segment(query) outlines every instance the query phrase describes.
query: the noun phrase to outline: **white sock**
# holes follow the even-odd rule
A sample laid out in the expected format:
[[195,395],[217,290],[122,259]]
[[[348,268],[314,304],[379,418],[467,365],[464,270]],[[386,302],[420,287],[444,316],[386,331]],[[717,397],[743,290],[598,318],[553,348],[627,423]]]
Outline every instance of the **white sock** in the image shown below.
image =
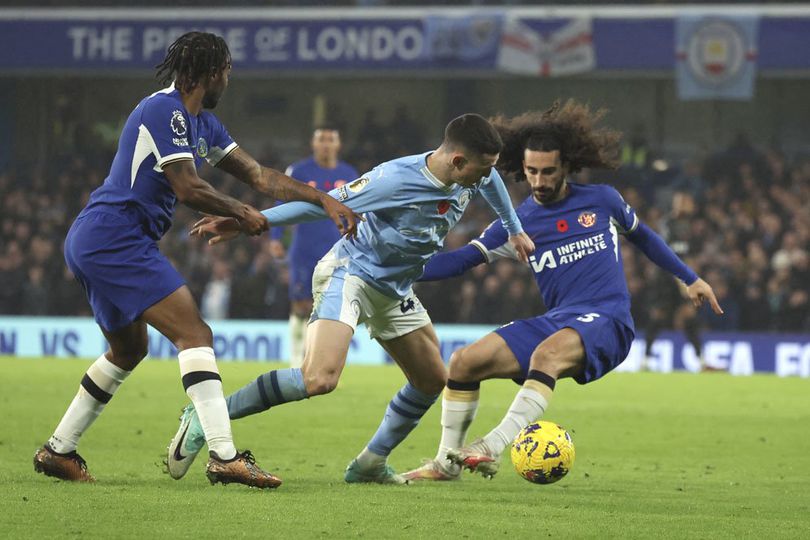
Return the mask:
[[517,394],[506,415],[498,426],[485,436],[483,440],[488,449],[498,456],[502,453],[505,448],[510,445],[521,430],[541,416],[545,411],[548,405],[548,401],[538,387],[542,387],[550,391],[545,385],[533,380],[527,380]]
[[182,350],[178,355],[181,374],[184,388],[193,403],[205,435],[209,450],[213,451],[220,459],[229,460],[236,456],[236,450],[233,442],[229,416],[226,403],[213,349],[209,347],[198,347]]
[[366,446],[357,457],[356,460],[361,468],[366,469],[381,467],[386,463],[387,459],[386,457],[373,453]]
[[447,465],[447,450],[460,448],[464,446],[467,432],[476,415],[479,403],[478,390],[472,391],[462,391],[446,389],[442,401],[442,414],[441,418],[442,432],[439,448],[435,459],[443,465]]
[[300,368],[303,363],[304,353],[305,338],[307,323],[307,319],[291,314],[289,319],[290,339],[290,366],[293,368]]
[[69,406],[58,426],[48,442],[51,449],[58,453],[67,453],[75,450],[82,435],[99,415],[119,387],[130,373],[114,365],[103,354],[90,366],[82,380],[78,392]]

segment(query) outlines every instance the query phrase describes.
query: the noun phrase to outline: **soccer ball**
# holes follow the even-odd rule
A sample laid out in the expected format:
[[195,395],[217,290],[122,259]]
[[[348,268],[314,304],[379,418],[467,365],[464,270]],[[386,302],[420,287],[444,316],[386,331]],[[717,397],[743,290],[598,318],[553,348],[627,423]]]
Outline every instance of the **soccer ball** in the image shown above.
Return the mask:
[[524,428],[514,440],[511,451],[511,459],[518,474],[530,482],[540,484],[547,484],[556,482],[562,478],[570,471],[575,459],[575,451],[572,439],[568,432],[561,426],[555,423],[546,421],[539,421]]

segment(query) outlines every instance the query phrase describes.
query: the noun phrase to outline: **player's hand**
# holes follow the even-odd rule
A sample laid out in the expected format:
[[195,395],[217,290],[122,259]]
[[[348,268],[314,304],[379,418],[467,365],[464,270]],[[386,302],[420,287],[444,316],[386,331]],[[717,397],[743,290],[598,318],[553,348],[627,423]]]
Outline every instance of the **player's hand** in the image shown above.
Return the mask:
[[284,245],[281,241],[274,239],[270,241],[269,247],[270,253],[275,259],[285,259],[286,251]]
[[515,250],[520,261],[528,263],[530,254],[534,252],[535,246],[530,237],[526,233],[522,232],[520,233],[509,237],[509,242]]
[[694,283],[686,287],[687,294],[695,307],[699,307],[706,301],[708,301],[714,313],[720,315],[724,313],[716,298],[713,290],[709,284],[702,279],[698,278]]
[[242,232],[252,236],[258,236],[265,232],[269,229],[269,222],[265,216],[255,208],[249,205],[244,205],[242,217],[239,220]]
[[208,241],[209,246],[221,242],[230,240],[238,236],[242,231],[242,226],[239,221],[234,218],[226,217],[208,216],[203,218],[194,224],[189,234],[193,236],[201,236],[210,235],[211,237]]
[[346,206],[330,196],[324,193],[321,198],[321,204],[324,210],[329,217],[335,224],[341,234],[349,238],[354,238],[357,233],[357,221],[365,221],[361,215],[356,213]]

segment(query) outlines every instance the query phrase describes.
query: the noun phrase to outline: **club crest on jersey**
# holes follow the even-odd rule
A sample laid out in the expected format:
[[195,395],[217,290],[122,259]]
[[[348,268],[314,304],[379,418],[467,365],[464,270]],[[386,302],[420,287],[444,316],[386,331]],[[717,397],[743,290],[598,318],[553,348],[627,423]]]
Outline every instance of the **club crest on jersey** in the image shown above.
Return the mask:
[[587,211],[581,213],[578,218],[578,223],[584,227],[589,228],[595,225],[596,221],[596,214],[593,212]]
[[209,154],[209,148],[205,139],[201,137],[198,141],[197,148],[197,155],[204,158]]
[[347,187],[351,192],[356,193],[360,191],[369,183],[370,179],[362,177],[347,185]]
[[437,206],[437,210],[440,215],[444,215],[450,208],[450,202],[447,200],[443,200],[439,202]]
[[459,204],[463,210],[466,206],[469,202],[471,198],[471,194],[470,190],[466,189],[462,191],[459,197]]
[[170,126],[173,132],[177,135],[181,137],[185,135],[187,131],[187,127],[185,118],[180,110],[174,110],[170,122]]

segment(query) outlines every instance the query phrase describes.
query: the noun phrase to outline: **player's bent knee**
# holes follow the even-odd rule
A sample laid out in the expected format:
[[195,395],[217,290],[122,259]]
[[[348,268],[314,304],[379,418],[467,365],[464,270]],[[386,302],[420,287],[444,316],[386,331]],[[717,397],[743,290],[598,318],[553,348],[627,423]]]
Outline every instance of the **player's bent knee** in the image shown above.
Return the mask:
[[180,335],[176,341],[175,346],[180,350],[184,350],[189,348],[202,347],[213,347],[213,333],[209,325],[200,319],[197,322],[182,330]]
[[339,376],[335,373],[326,373],[324,374],[316,374],[312,376],[304,376],[304,381],[307,393],[309,397],[331,393],[337,387]]
[[476,382],[481,380],[483,367],[481,359],[475,353],[470,351],[470,347],[464,347],[455,351],[451,356],[449,371],[449,378],[455,381],[462,382]]
[[451,354],[449,366],[449,377],[454,380],[465,381],[472,375],[469,364],[468,347],[462,347]]
[[570,366],[564,365],[563,358],[564,360],[563,352],[557,346],[551,345],[544,346],[542,343],[533,353],[530,359],[530,363],[531,369],[542,371],[557,379]]

